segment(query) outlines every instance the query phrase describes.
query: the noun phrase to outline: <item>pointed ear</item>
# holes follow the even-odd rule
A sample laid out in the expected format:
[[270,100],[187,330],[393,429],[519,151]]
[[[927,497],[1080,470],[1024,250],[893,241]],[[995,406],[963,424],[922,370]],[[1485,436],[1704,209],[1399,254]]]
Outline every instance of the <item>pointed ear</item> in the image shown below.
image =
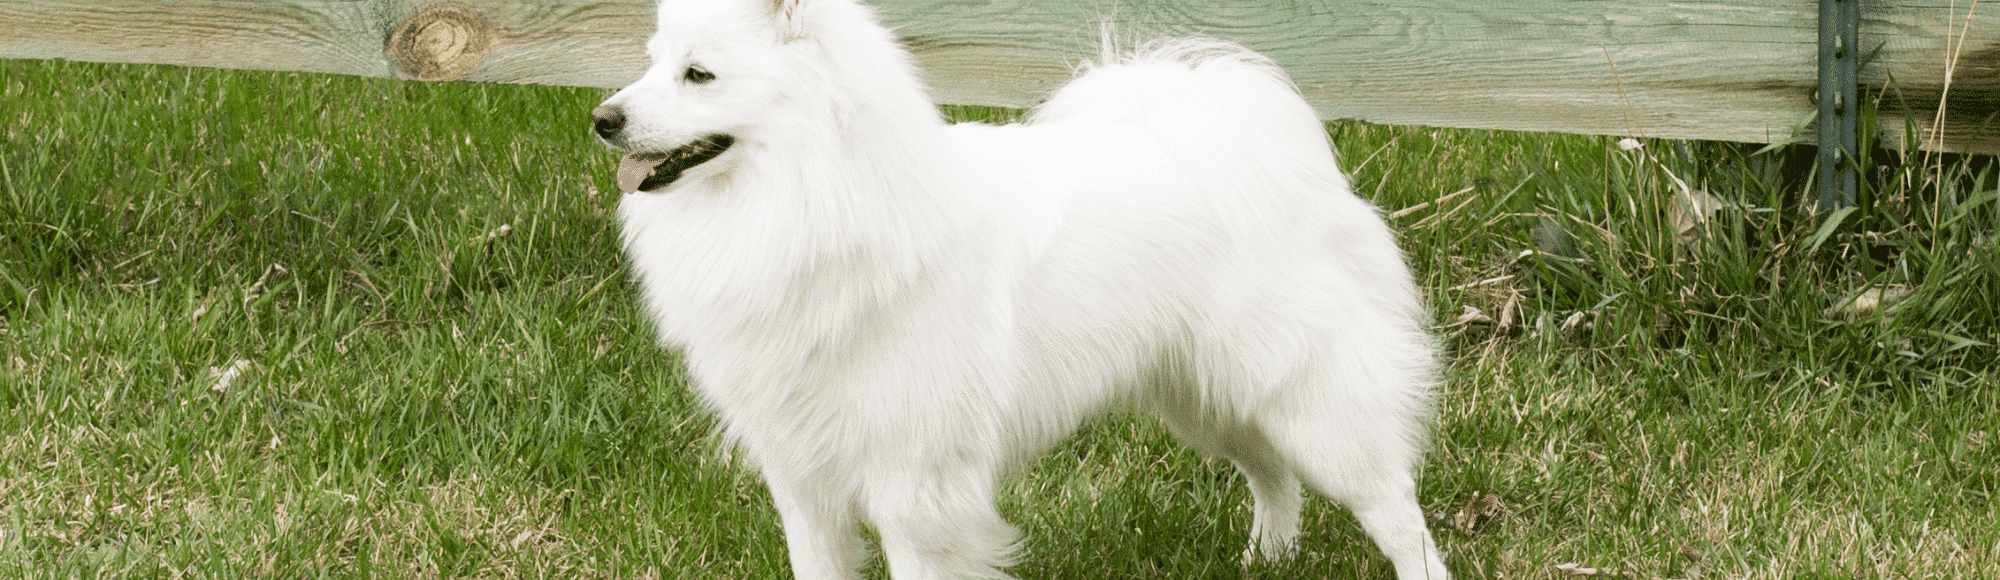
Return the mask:
[[806,0],[770,0],[771,4],[772,14],[785,42],[789,42],[801,39],[805,36],[805,10],[802,5]]

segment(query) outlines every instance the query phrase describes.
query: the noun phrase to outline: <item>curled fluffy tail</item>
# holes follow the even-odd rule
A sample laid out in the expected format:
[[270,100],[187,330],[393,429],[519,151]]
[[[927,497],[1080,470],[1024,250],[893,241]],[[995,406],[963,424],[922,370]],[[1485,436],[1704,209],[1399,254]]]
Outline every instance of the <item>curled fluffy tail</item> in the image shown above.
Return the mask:
[[1116,48],[1108,30],[1101,60],[1081,66],[1077,77],[1052,95],[1030,118],[1030,124],[1089,123],[1138,127],[1151,134],[1178,164],[1208,168],[1190,178],[1207,182],[1218,193],[1253,183],[1302,195],[1350,196],[1345,177],[1338,169],[1323,124],[1283,70],[1269,58],[1233,42],[1203,37],[1161,39],[1147,42],[1128,52]]
[[1288,121],[1317,124],[1317,119],[1286,74],[1269,58],[1233,42],[1205,37],[1166,38],[1149,41],[1128,52],[1120,49],[1114,33],[1107,26],[1099,60],[1080,65],[1076,78],[1052,95],[1036,112],[1033,121],[1052,122],[1073,119],[1108,121],[1138,121],[1163,106],[1190,113],[1188,107],[1214,106],[1235,107],[1277,107],[1256,112],[1263,117],[1277,116]]

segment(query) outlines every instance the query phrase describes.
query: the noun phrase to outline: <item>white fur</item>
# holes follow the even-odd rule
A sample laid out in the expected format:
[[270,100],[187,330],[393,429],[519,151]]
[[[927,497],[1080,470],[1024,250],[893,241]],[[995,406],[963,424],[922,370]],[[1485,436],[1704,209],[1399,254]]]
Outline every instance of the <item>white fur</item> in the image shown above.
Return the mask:
[[[1150,410],[1193,448],[1231,460],[1248,476],[1256,502],[1250,553],[1284,558],[1300,530],[1301,481],[1351,509],[1406,580],[1447,578],[1414,496],[1434,380],[1434,348],[1409,272],[1377,210],[1351,193],[1314,114],[1270,60],[1229,43],[1198,39],[1163,40],[1089,66],[1020,126],[944,125],[908,55],[865,6],[841,0],[664,0],[647,76],[605,102],[630,118],[620,142],[633,151],[667,151],[704,135],[730,133],[736,146],[663,189],[626,195],[620,207],[627,250],[664,343],[683,349],[695,384],[747,460],[761,470],[781,514],[794,572],[803,579],[853,579],[867,552],[858,524],[872,523],[896,579],[1005,578],[1017,533],[994,512],[995,491],[1006,470],[1068,435],[1084,420],[1117,407]],[[715,81],[693,84],[682,77],[691,63],[715,74]]]

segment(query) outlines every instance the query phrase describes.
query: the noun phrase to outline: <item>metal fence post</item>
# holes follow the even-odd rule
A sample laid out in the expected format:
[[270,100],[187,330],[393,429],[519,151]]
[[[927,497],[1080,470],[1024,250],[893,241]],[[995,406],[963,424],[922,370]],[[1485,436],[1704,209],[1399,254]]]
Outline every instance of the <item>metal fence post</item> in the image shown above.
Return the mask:
[[1818,51],[1818,116],[1818,207],[1822,212],[1852,205],[1856,202],[1857,168],[1854,158],[1857,147],[1858,90],[1856,80],[1858,65],[1857,55],[1859,15],[1858,0],[1819,0]]

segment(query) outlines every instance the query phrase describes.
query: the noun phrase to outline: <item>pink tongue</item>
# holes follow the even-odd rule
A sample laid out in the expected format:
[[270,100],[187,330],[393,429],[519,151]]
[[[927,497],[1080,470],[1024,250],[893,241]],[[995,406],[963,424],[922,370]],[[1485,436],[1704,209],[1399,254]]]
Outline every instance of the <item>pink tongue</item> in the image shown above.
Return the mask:
[[654,169],[666,161],[667,157],[659,155],[651,155],[629,154],[622,159],[617,170],[617,185],[620,191],[627,194],[637,191],[646,178],[650,176]]

